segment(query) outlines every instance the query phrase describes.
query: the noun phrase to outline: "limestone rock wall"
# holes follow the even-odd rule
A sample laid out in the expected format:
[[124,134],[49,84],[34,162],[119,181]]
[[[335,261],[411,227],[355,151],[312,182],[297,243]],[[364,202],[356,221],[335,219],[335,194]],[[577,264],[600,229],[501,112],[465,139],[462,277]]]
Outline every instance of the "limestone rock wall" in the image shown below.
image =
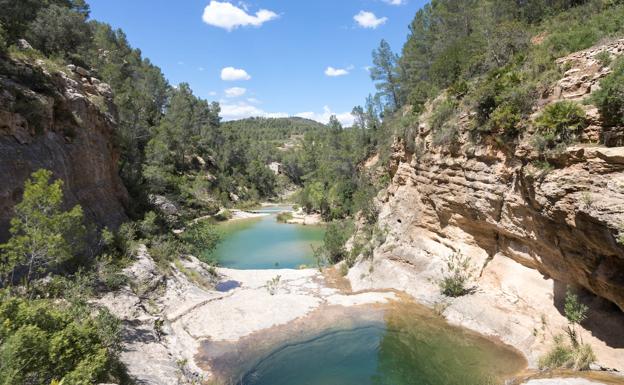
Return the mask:
[[[555,169],[545,170],[535,165],[537,156],[530,143],[533,132],[530,124],[516,146],[502,146],[494,142],[475,143],[469,139],[468,125],[469,111],[459,118],[460,141],[455,150],[433,146],[427,116],[420,120],[414,144],[406,146],[398,141],[395,146],[393,182],[380,196],[381,208],[380,226],[388,229],[393,239],[401,241],[407,248],[429,243],[441,244],[439,256],[432,247],[431,258],[437,258],[451,250],[473,250],[474,260],[482,272],[494,255],[503,255],[558,281],[581,286],[624,309],[624,246],[617,241],[624,228],[624,148],[621,143],[624,127],[602,127],[599,113],[594,106],[584,105],[590,123],[579,144],[569,147],[549,161]],[[600,65],[594,56],[605,50],[616,56],[624,53],[624,39],[562,58],[558,62],[566,68],[564,77],[549,90],[536,105],[534,119],[545,105],[563,99],[581,101],[599,87],[599,81],[610,72],[609,68]],[[422,256],[381,247],[380,255],[414,264],[422,263]],[[419,149],[410,154],[405,147]]]
[[128,202],[127,192],[118,174],[117,165],[119,154],[114,145],[114,131],[116,127],[116,114],[110,87],[91,76],[86,70],[73,66],[58,68],[49,62],[39,61],[32,63],[0,58],[0,241],[7,239],[9,222],[13,214],[13,207],[21,198],[24,182],[32,172],[40,168],[51,169],[55,177],[64,180],[65,197],[67,206],[81,204],[88,219],[102,226],[116,227],[126,218],[125,209]]

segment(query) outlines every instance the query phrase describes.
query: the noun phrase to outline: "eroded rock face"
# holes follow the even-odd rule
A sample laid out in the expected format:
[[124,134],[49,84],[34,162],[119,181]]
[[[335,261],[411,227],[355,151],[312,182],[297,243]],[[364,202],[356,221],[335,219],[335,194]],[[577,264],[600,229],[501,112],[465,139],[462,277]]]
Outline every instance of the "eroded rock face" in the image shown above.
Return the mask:
[[[413,143],[396,142],[388,165],[383,166],[393,174],[392,184],[378,196],[379,215],[378,228],[385,234],[383,242],[375,249],[372,257],[362,257],[348,275],[354,290],[389,289],[403,290],[421,302],[437,309],[451,322],[500,339],[522,351],[535,368],[539,358],[550,345],[553,336],[562,332],[566,326],[563,307],[567,285],[587,288],[583,298],[590,307],[589,319],[583,324],[583,339],[592,346],[602,367],[624,370],[624,335],[622,331],[624,304],[624,246],[618,242],[624,223],[624,147],[617,147],[624,128],[604,127],[595,106],[583,105],[588,114],[589,124],[578,143],[550,157],[548,169],[540,168],[541,160],[531,144],[533,131],[531,120],[527,121],[523,135],[512,145],[487,138],[476,142],[470,138],[470,112],[462,112],[457,123],[459,138],[455,146],[437,146],[433,144],[428,112],[420,118]],[[547,104],[560,100],[581,101],[593,91],[610,70],[598,64],[595,55],[605,50],[615,56],[624,54],[624,41],[617,41],[608,45],[573,54],[559,61],[566,69],[563,76],[536,104],[533,120]],[[457,298],[441,296],[439,286],[448,256],[456,253],[469,257],[475,273],[470,294]]]
[[[460,136],[459,151],[434,146],[431,141],[431,131],[426,123],[421,123],[414,147],[427,149],[413,157],[400,156],[392,184],[381,198],[383,205],[381,223],[395,232],[406,234],[406,245],[410,242],[409,235],[422,230],[437,237],[436,241],[451,244],[468,244],[484,251],[487,259],[499,253],[556,280],[582,286],[594,293],[613,302],[624,311],[624,245],[618,243],[618,236],[624,225],[624,147],[606,147],[600,144],[584,143],[570,147],[550,162],[557,166],[548,172],[533,165],[536,157],[530,148],[531,129],[521,138],[515,150],[498,146],[494,143],[470,143],[467,125],[460,117],[459,124]],[[610,71],[598,65],[593,56],[605,50],[613,55],[623,54],[624,40],[609,45],[574,54],[559,61],[572,67],[538,105],[537,116],[541,107],[556,100],[581,98],[571,90],[571,83],[583,85],[583,95],[589,95],[596,87],[597,81]],[[589,126],[592,133],[598,129],[594,126]],[[592,141],[586,134],[583,140]]]
[[126,219],[125,208],[128,201],[127,192],[118,174],[117,164],[119,155],[112,141],[116,124],[116,114],[110,87],[97,79],[77,74],[77,67],[57,69],[42,61],[38,61],[36,65],[0,58],[0,195],[0,241],[7,239],[9,222],[13,214],[13,206],[21,200],[24,182],[36,169],[45,168],[53,171],[54,177],[64,180],[65,203],[69,207],[80,204],[89,220],[101,226],[115,227]]

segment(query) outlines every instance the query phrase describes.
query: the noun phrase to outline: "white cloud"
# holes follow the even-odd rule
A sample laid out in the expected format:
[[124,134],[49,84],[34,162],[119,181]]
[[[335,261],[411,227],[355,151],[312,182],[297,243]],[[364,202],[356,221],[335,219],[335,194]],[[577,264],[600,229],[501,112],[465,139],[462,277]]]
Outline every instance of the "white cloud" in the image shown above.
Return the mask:
[[363,28],[370,28],[375,29],[381,25],[385,24],[389,18],[385,17],[378,18],[374,13],[366,11],[361,11],[353,17],[356,22]]
[[389,4],[398,6],[399,5],[403,5],[407,3],[407,0],[382,0],[385,2]]
[[261,101],[255,98],[249,98],[246,100],[250,103],[257,104],[261,104]]
[[324,106],[322,113],[310,112],[302,112],[295,115],[295,116],[314,120],[326,124],[328,123],[331,116],[334,114],[343,126],[352,126],[354,122],[354,118],[350,112],[338,113],[333,112],[329,106]]
[[247,90],[245,88],[239,87],[233,87],[225,90],[225,93],[226,97],[231,98],[239,97],[245,94]]
[[250,117],[271,117],[275,118],[288,116],[289,114],[277,112],[274,113],[265,111],[257,107],[244,102],[234,103],[228,103],[228,101],[221,101],[221,116],[225,121],[242,119]]
[[326,76],[333,77],[344,76],[349,74],[349,68],[344,69],[342,68],[336,68],[329,66],[324,72]]
[[202,18],[204,22],[210,25],[231,31],[239,27],[252,26],[259,27],[266,22],[278,18],[278,15],[273,11],[262,9],[258,11],[254,15],[247,13],[247,7],[240,8],[228,2],[221,2],[212,0],[209,5],[205,8]]
[[221,79],[225,81],[251,80],[251,77],[245,70],[232,67],[226,67],[221,70]]
[[203,71],[206,69],[203,67],[198,67],[198,71],[204,72]]
[[211,96],[216,96],[217,94],[217,92],[215,91],[210,91],[209,94]]

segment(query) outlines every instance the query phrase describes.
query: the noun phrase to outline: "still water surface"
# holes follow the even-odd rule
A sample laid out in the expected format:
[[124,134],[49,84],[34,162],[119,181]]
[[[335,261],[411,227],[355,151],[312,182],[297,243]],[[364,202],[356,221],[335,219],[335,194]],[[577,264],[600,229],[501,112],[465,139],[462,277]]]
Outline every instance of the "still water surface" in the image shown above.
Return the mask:
[[277,223],[276,216],[279,212],[290,209],[286,207],[271,207],[258,211],[269,213],[270,215],[258,218],[237,220],[218,225],[224,237],[213,254],[220,266],[237,269],[258,269],[297,268],[303,265],[314,266],[315,262],[312,253],[312,246],[317,247],[321,244],[324,233],[323,226],[306,226]]
[[344,330],[329,332],[303,342],[287,345],[264,358],[242,378],[238,385],[491,385],[504,383],[504,379],[513,375],[524,368],[526,362],[517,352],[473,333],[446,324],[442,319],[419,307],[402,306],[387,313],[385,322]]

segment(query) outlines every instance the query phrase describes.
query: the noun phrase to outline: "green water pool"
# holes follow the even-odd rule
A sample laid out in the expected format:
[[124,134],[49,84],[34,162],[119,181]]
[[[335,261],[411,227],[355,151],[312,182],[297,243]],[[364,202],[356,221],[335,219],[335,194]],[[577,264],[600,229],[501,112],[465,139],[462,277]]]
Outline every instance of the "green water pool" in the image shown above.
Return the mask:
[[212,256],[218,261],[220,266],[235,269],[254,269],[297,268],[303,265],[311,266],[315,264],[311,246],[318,247],[322,242],[324,231],[322,226],[307,226],[278,223],[276,219],[277,213],[288,210],[288,207],[273,207],[258,211],[270,214],[264,217],[232,221],[218,225],[223,237]]
[[503,385],[505,379],[523,369],[526,364],[518,353],[506,347],[477,335],[448,325],[438,317],[401,310],[381,323],[367,325],[355,328],[328,332],[306,341],[286,345],[260,360],[258,364],[237,381],[237,385]]

